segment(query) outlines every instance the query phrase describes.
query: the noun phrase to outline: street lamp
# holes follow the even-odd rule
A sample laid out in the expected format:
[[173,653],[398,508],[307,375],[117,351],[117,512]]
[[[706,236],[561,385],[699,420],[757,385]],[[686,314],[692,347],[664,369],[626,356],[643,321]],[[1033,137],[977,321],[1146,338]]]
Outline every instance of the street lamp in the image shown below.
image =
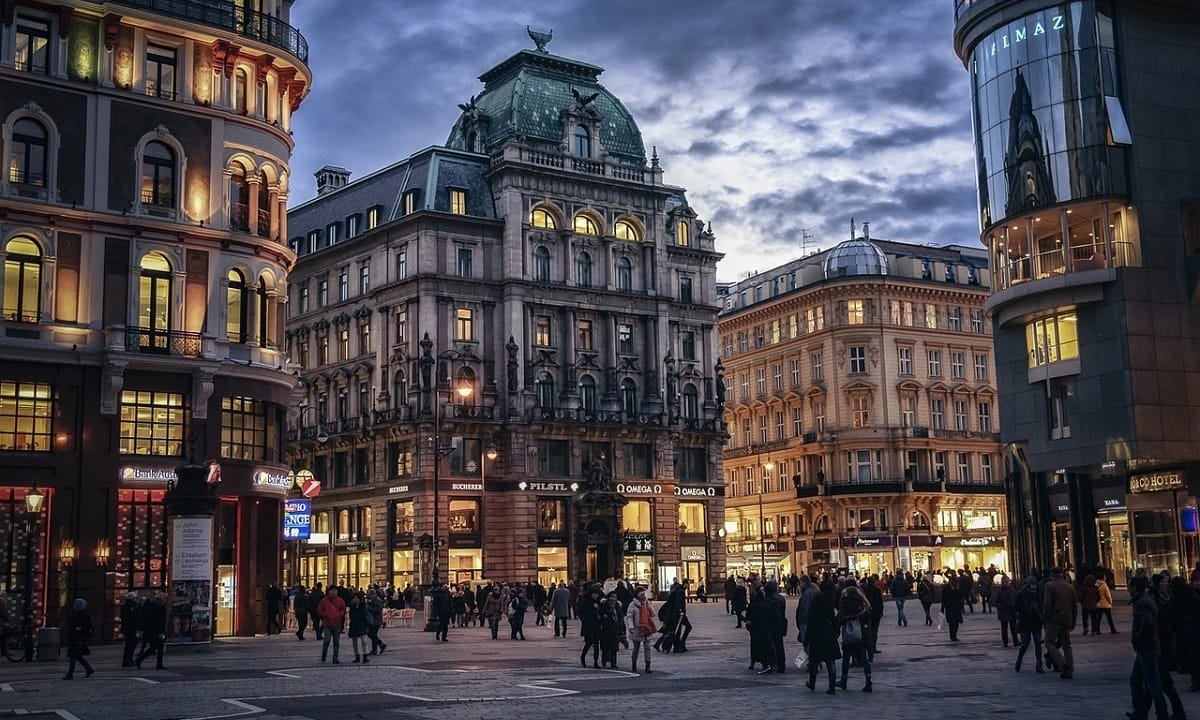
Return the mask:
[[33,602],[34,567],[36,563],[35,550],[35,539],[38,529],[38,522],[46,496],[35,486],[25,494],[26,522],[26,542],[24,584],[25,661],[32,661],[34,650],[34,624],[35,620]]
[[759,468],[758,473],[758,507],[760,526],[760,564],[762,575],[762,581],[766,582],[765,525],[765,519],[763,505],[763,495],[765,483],[766,482],[763,471],[769,472],[774,469],[774,464],[771,460],[769,455],[766,463],[761,463],[761,450],[756,452],[756,464]]

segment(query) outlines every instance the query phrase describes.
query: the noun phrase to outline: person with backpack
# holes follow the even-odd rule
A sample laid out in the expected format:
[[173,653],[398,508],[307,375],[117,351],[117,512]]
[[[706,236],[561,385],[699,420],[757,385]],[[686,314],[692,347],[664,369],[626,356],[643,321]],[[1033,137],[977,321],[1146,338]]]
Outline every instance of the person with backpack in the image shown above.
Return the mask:
[[1044,673],[1042,649],[1042,633],[1043,627],[1041,597],[1037,576],[1030,575],[1016,594],[1014,601],[1017,628],[1020,633],[1021,641],[1015,666],[1015,671],[1020,672],[1023,659],[1032,640],[1035,646],[1036,673]]
[[841,676],[838,686],[843,690],[847,690],[848,672],[851,659],[855,659],[864,670],[865,680],[863,692],[872,692],[872,672],[868,649],[867,625],[870,621],[870,603],[853,577],[848,577],[840,595],[837,610],[837,619],[841,632],[841,638],[843,646]]
[[925,625],[930,626],[934,624],[931,615],[931,609],[935,596],[935,588],[930,574],[925,572],[917,582],[917,591],[918,599],[924,611],[925,617]]

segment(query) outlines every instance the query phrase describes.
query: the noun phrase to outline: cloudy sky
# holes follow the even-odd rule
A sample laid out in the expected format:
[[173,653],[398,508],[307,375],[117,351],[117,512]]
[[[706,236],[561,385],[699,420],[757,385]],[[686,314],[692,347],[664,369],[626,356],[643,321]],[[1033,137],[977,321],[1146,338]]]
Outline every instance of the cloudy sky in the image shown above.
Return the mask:
[[978,244],[967,76],[952,50],[952,0],[604,0],[449,2],[442,0],[300,0],[291,18],[308,38],[315,85],[295,119],[293,204],[315,195],[312,173],[323,164],[342,165],[359,177],[428,146],[443,143],[459,112],[457,104],[480,91],[479,74],[519,49],[531,46],[524,25],[555,31],[549,51],[606,68],[600,82],[623,101],[638,122],[647,148],[657,146],[667,182],[687,188],[691,205],[712,224],[723,259],[718,279],[732,281],[799,256],[804,229],[812,235],[809,248],[827,247],[848,237],[850,218],[872,222],[871,236],[917,243]]

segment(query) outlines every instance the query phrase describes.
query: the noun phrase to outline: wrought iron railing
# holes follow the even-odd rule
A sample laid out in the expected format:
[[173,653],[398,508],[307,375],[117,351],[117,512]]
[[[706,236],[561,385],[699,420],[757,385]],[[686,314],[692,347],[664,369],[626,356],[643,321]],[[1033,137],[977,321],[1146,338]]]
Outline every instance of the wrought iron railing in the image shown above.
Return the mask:
[[196,357],[200,355],[202,342],[200,333],[139,327],[126,327],[125,350],[138,350],[144,353],[150,353]]
[[307,41],[297,29],[277,18],[261,12],[246,9],[228,0],[118,0],[119,4],[150,10],[172,17],[226,30],[247,38],[257,40],[287,51],[307,64],[309,51]]

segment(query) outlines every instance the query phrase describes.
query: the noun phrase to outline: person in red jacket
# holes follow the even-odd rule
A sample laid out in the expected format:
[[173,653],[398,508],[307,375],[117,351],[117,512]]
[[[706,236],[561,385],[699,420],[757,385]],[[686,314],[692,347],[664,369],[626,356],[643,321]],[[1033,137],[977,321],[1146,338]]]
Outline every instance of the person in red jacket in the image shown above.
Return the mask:
[[330,645],[333,644],[333,664],[339,664],[339,641],[344,628],[344,622],[347,609],[345,603],[338,595],[336,587],[331,585],[318,605],[318,614],[321,620],[323,637],[321,661],[325,663]]

